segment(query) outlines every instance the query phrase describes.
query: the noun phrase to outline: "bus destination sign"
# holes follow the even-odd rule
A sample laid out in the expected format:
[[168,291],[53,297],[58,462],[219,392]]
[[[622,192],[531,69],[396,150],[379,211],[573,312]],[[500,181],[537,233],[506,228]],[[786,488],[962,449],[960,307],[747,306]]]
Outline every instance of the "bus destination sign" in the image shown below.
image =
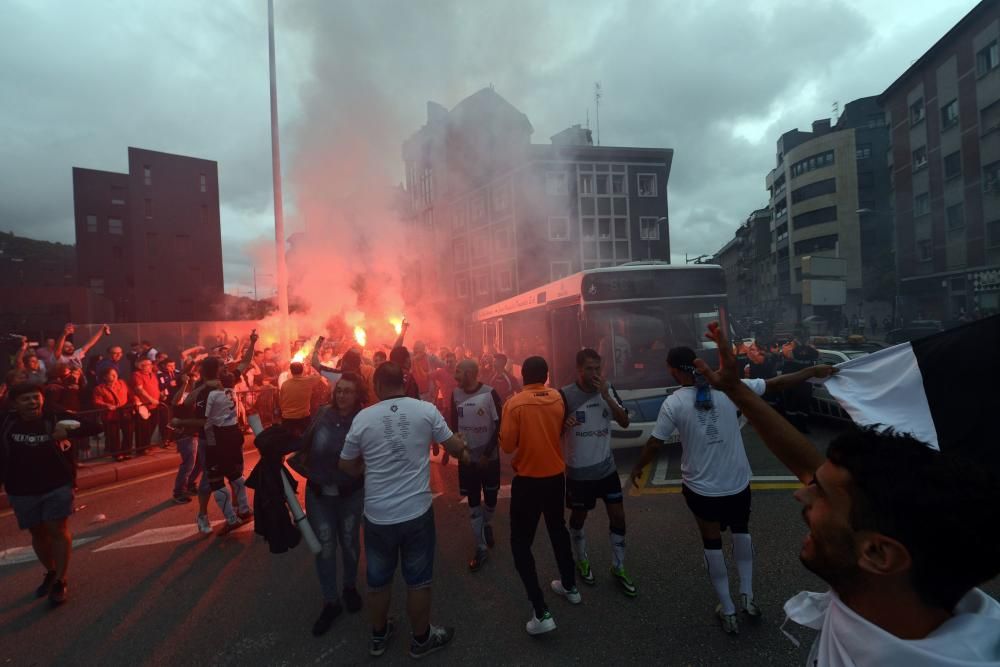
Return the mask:
[[724,274],[721,269],[715,270],[699,267],[686,270],[682,268],[668,271],[628,271],[585,274],[582,286],[582,296],[585,302],[596,302],[633,299],[700,297],[714,295],[725,296],[726,292]]

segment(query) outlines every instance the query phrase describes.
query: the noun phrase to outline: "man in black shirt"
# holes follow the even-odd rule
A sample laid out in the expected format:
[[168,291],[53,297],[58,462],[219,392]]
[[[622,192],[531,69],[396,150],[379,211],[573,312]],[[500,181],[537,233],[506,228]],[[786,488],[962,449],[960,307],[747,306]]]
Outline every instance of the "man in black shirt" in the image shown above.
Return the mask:
[[36,598],[48,596],[53,605],[61,604],[67,600],[66,575],[73,541],[66,522],[73,509],[73,486],[74,468],[69,437],[88,437],[101,432],[98,426],[77,422],[72,414],[44,411],[44,399],[41,387],[29,384],[19,384],[12,388],[10,394],[15,411],[5,416],[0,427],[0,484],[4,485],[20,528],[31,531],[33,548],[46,573],[42,583],[36,590]]

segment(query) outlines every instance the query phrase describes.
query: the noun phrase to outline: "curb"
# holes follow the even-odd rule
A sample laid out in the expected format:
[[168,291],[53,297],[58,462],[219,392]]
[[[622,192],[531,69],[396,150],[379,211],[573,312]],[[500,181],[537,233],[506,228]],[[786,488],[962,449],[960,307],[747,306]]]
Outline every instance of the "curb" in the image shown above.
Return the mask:
[[[109,460],[81,463],[78,468],[76,492],[98,488],[175,468],[179,465],[180,457],[175,449],[165,450],[153,445],[151,454],[123,462],[117,462]],[[10,506],[6,492],[0,492],[0,509],[9,509]],[[254,449],[252,436],[246,436],[244,440],[244,452]]]

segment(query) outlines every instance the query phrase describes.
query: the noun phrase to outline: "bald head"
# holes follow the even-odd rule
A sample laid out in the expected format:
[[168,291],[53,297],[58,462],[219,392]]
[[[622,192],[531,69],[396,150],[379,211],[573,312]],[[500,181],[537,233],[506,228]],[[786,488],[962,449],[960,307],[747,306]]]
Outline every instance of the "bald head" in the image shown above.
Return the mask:
[[478,386],[478,377],[479,367],[477,361],[470,359],[464,359],[457,364],[455,372],[455,380],[460,387],[467,392],[475,390]]

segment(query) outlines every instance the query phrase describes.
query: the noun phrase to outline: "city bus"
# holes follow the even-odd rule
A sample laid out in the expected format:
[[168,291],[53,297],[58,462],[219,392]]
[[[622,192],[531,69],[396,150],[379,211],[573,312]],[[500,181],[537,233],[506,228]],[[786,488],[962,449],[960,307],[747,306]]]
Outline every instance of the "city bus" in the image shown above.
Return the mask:
[[605,376],[618,391],[630,413],[630,428],[612,430],[613,448],[644,445],[652,430],[663,399],[677,387],[664,362],[669,348],[688,345],[712,366],[719,362],[715,344],[704,337],[708,322],[717,321],[728,328],[725,279],[721,266],[702,264],[678,266],[652,260],[582,271],[473,312],[471,340],[481,338],[483,349],[507,354],[519,376],[519,365],[527,356],[540,355],[550,363],[550,386],[561,387],[576,381],[575,355],[579,349],[590,347],[602,356]]

